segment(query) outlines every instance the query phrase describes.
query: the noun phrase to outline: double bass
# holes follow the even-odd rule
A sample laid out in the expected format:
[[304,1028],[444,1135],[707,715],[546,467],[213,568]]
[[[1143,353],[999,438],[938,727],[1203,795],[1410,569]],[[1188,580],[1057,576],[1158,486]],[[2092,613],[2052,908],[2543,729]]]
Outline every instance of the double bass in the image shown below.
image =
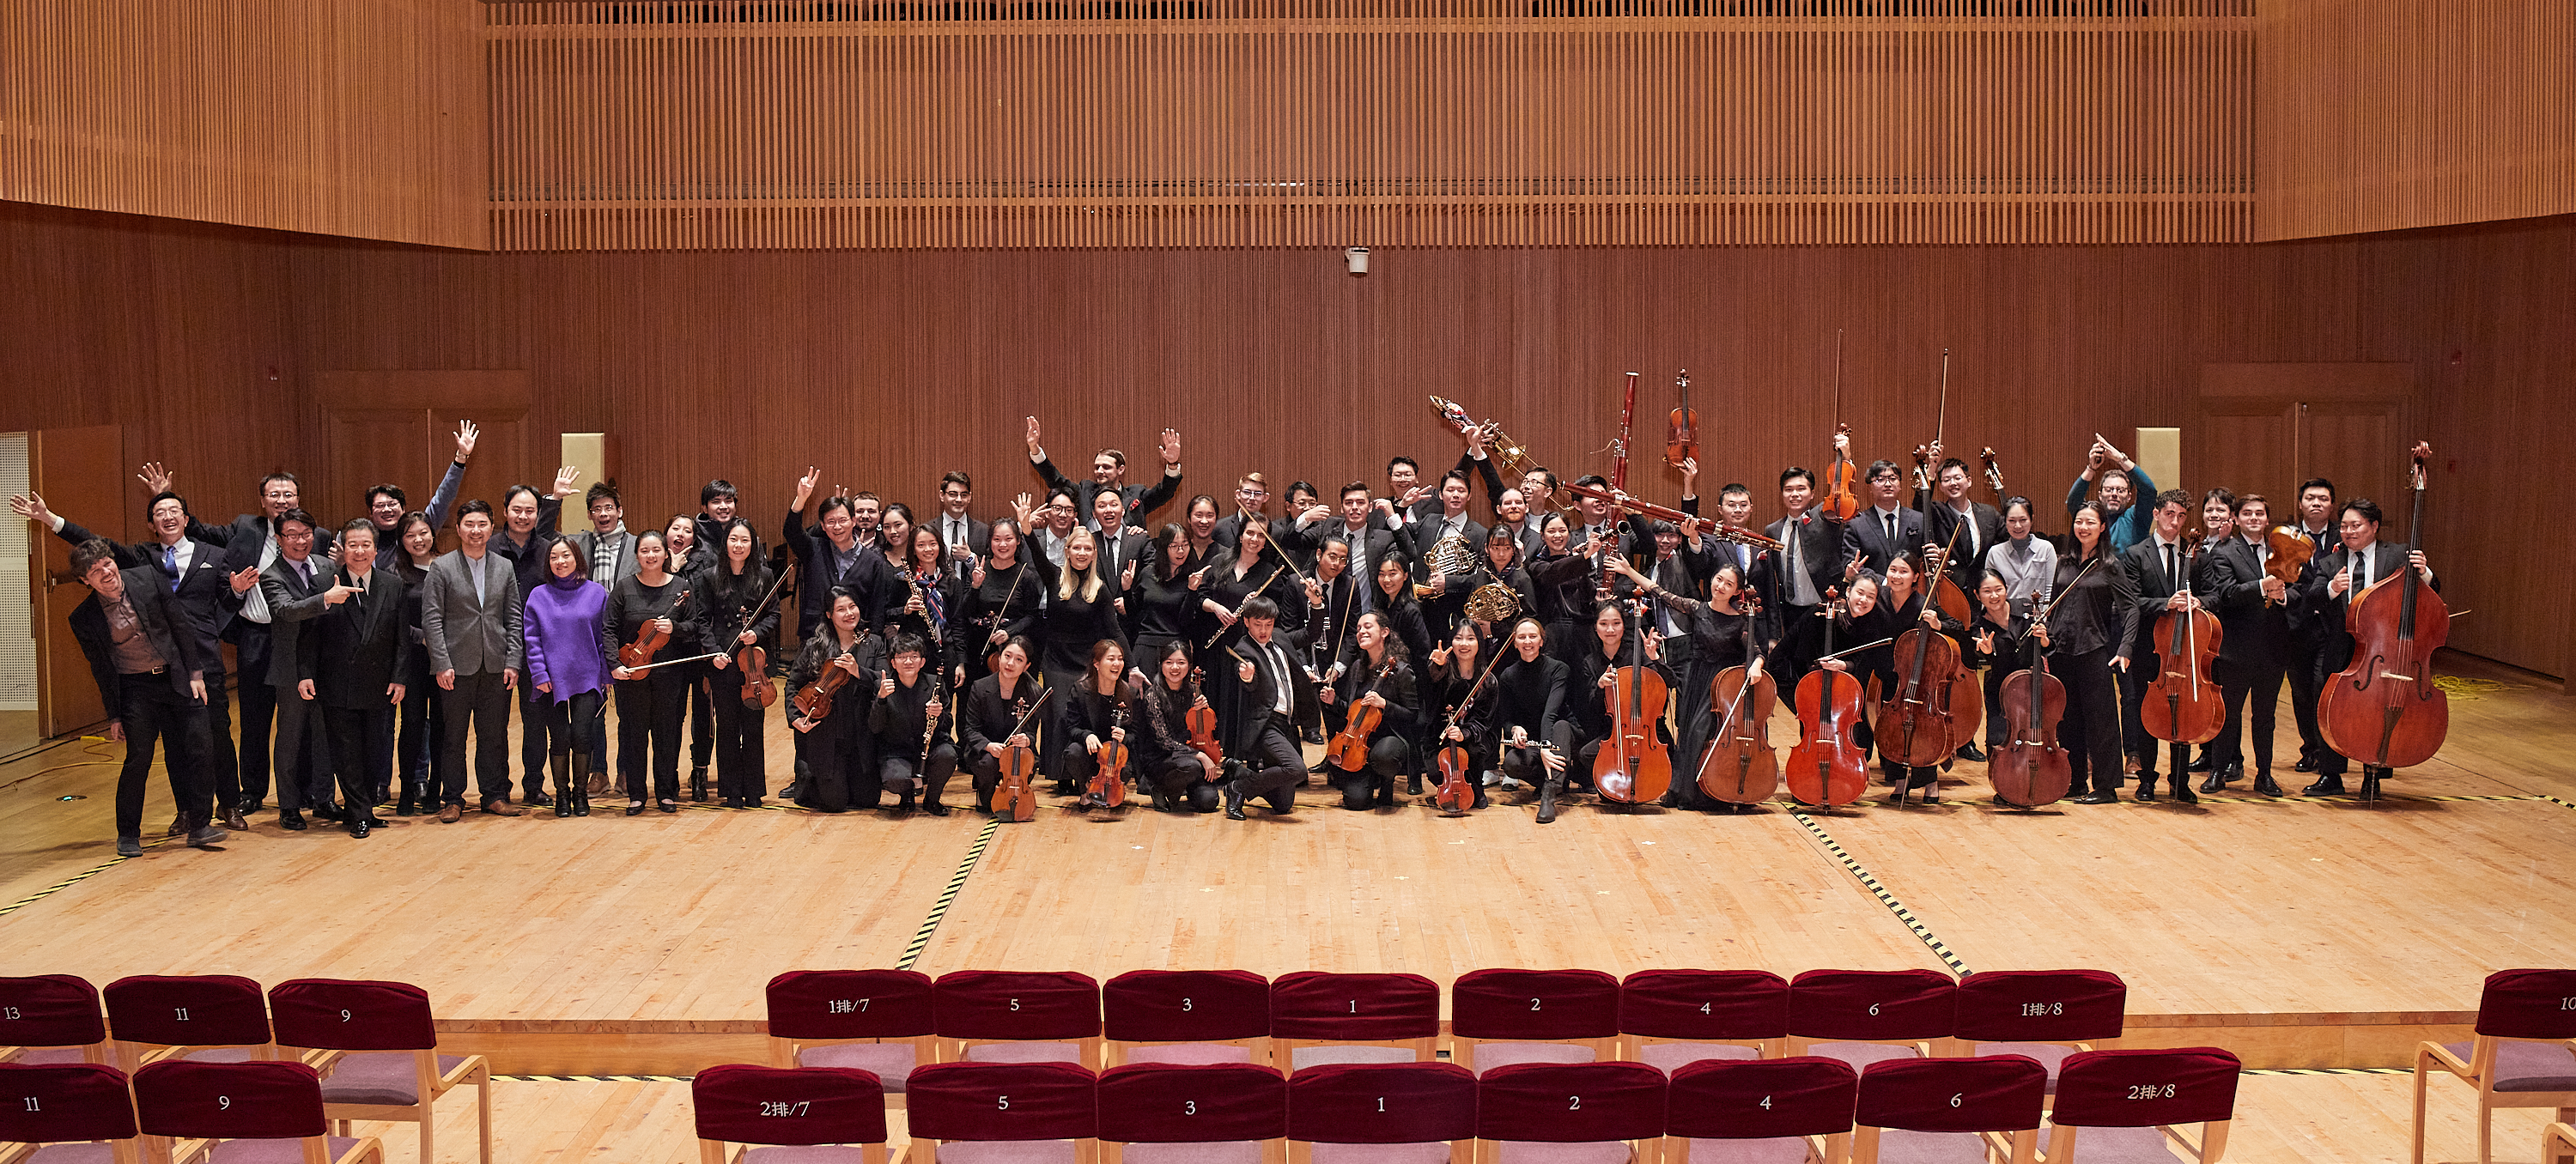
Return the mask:
[[2429,443],[2418,442],[2411,453],[2410,486],[2414,494],[2408,563],[2358,596],[2347,596],[2346,628],[2355,641],[2351,663],[2320,691],[2317,718],[2327,743],[2339,753],[2365,765],[2362,800],[2378,799],[2376,770],[2423,764],[2438,752],[2448,732],[2447,696],[2436,684],[2431,655],[2445,644],[2450,616],[2442,597],[2424,584],[2411,556],[2421,550]]
[[[2071,758],[2059,742],[2058,729],[2068,699],[2062,682],[2048,671],[2040,632],[2055,605],[2044,591],[2025,640],[2026,667],[2008,676],[2000,685],[1998,713],[2005,718],[2007,742],[1990,759],[1989,776],[1997,802],[2019,809],[2035,809],[2062,799],[2072,787]],[[2086,570],[2101,562],[2098,557]]]
[[[1801,726],[1801,740],[1790,751],[1787,781],[1792,797],[1802,804],[1832,808],[1856,802],[1867,790],[1868,779],[1861,750],[1854,737],[1861,720],[1861,691],[1858,679],[1829,668],[1818,667],[1801,678],[1795,693],[1796,712]],[[1817,616],[1827,619],[1822,658],[1833,654],[1833,623],[1845,608],[1839,588],[1828,588]]]
[[[1719,723],[1696,779],[1702,794],[1728,804],[1756,804],[1767,800],[1777,791],[1780,775],[1778,757],[1768,742],[1767,724],[1777,705],[1776,683],[1768,671],[1748,682],[1749,664],[1722,669],[1710,684],[1711,713],[1719,715]],[[1748,592],[1737,597],[1744,619],[1743,638],[1747,659],[1754,658],[1754,627],[1761,609],[1757,600]]]
[[[2225,725],[2225,702],[2211,674],[2221,643],[2222,629],[2216,615],[2196,603],[2185,610],[2167,611],[2159,617],[2154,633],[2160,645],[2160,672],[2147,689],[2139,711],[2142,728],[2153,738],[2179,744],[2204,744],[2216,738]],[[2179,593],[2188,594],[2203,534],[2185,535]]]
[[1610,737],[1602,743],[1595,762],[1595,785],[1604,799],[1619,803],[1637,803],[1659,799],[1670,786],[1670,757],[1655,727],[1670,693],[1663,677],[1645,664],[1642,616],[1630,618],[1631,664],[1615,670],[1612,686],[1603,693],[1612,719]]

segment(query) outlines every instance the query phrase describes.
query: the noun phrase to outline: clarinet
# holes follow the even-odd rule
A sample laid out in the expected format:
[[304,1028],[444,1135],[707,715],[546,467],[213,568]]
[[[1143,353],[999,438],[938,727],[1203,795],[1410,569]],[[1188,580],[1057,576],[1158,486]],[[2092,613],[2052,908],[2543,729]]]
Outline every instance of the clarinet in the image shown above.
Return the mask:
[[924,709],[925,729],[923,734],[922,755],[916,766],[916,772],[926,769],[927,762],[934,745],[939,718],[928,713],[928,703],[941,702],[941,689],[938,680],[934,674]]

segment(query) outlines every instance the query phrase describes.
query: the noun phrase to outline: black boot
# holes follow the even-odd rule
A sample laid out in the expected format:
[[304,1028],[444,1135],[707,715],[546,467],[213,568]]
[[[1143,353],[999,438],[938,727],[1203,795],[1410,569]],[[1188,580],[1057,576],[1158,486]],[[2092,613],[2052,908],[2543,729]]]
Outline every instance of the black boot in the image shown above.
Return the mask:
[[591,808],[589,783],[592,776],[596,774],[589,763],[589,757],[586,752],[576,751],[572,755],[572,767],[574,774],[570,787],[575,802],[574,815],[584,817],[590,815]]
[[573,815],[575,805],[574,790],[580,778],[572,768],[571,755],[568,751],[559,751],[554,753],[551,761],[554,789],[552,808],[557,819],[567,818]]
[[1229,778],[1220,785],[1225,817],[1230,820],[1241,821],[1247,819],[1244,811],[1245,797],[1238,779]]
[[[1423,781],[1420,773],[1407,774],[1405,791],[1407,795],[1421,796],[1423,789]],[[1390,785],[1381,792],[1381,803],[1392,804],[1392,790]]]
[[1565,781],[1561,778],[1548,778],[1542,785],[1536,823],[1543,824],[1552,823],[1556,818],[1558,797],[1565,787]]
[[1480,784],[1474,788],[1472,808],[1477,809],[1484,809],[1489,807],[1488,795],[1485,788]]
[[699,766],[692,769],[689,779],[690,800],[696,803],[707,803],[709,796],[709,790],[706,766]]
[[2198,798],[2192,790],[2187,771],[2175,771],[2170,774],[2172,799],[2181,804],[2198,804]]

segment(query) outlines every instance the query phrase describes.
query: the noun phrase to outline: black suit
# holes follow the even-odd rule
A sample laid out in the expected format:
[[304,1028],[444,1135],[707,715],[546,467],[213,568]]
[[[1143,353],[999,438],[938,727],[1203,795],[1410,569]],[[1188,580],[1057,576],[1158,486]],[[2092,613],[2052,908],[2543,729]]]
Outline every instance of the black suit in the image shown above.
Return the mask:
[[[1774,659],[1780,665],[1776,677],[1781,691],[1790,693],[1822,652],[1823,620],[1815,615],[1828,591],[1840,585],[1844,561],[1841,524],[1813,507],[1794,518],[1783,517],[1764,528],[1767,536],[1784,543],[1781,550],[1764,552],[1758,559],[1751,585],[1764,604],[1765,634],[1777,644]],[[1816,602],[1797,604],[1789,577],[1790,545],[1794,539],[1799,571],[1805,575]]]
[[[271,641],[269,624],[243,615],[247,595],[224,597],[225,614],[215,630],[222,640],[235,644],[234,674],[239,677],[240,728],[235,769],[241,807],[252,807],[266,797],[271,779],[271,734],[276,705],[274,688],[267,682]],[[241,514],[224,526],[210,526],[192,519],[187,528],[188,538],[224,548],[222,568],[228,574],[264,565],[263,558],[273,559],[270,522],[259,515]],[[329,540],[325,532],[316,530],[314,553],[325,554]]]
[[126,604],[134,616],[136,629],[163,663],[157,672],[120,674],[113,650],[114,634],[102,597],[94,593],[75,608],[67,620],[96,680],[106,713],[124,729],[126,750],[116,796],[116,825],[119,838],[139,838],[144,794],[156,741],[163,749],[175,801],[194,826],[208,820],[209,792],[204,766],[192,761],[205,746],[198,701],[189,683],[203,676],[196,651],[197,631],[166,587],[165,576],[152,566],[122,568]]
[[273,690],[276,703],[276,732],[272,752],[281,818],[297,814],[308,802],[328,810],[331,800],[329,777],[334,765],[316,700],[303,699],[296,686],[300,677],[312,675],[318,665],[321,638],[310,623],[327,609],[324,593],[333,585],[332,564],[317,552],[304,559],[309,578],[282,554],[260,573],[259,587],[273,617],[268,628],[272,642],[265,681]]
[[[1271,653],[1246,635],[1205,670],[1218,696],[1210,702],[1219,710],[1229,761],[1241,764],[1234,779],[1234,791],[1244,798],[1265,797],[1275,812],[1285,814],[1293,809],[1294,789],[1303,782],[1307,770],[1296,742],[1296,724],[1308,721],[1317,705],[1312,685],[1299,664],[1296,644],[1274,635],[1271,645],[1284,662],[1289,691],[1287,714],[1279,714],[1279,668]],[[1239,663],[1252,662],[1253,678],[1247,682],[1240,677]]]
[[[387,689],[410,674],[414,648],[403,619],[404,586],[397,571],[379,568],[370,572],[362,591],[298,627],[298,680],[313,680],[343,802],[356,819],[368,819],[381,791],[376,776],[391,769],[395,709]],[[345,572],[341,580],[356,584]],[[303,669],[308,656],[312,669]]]
[[1976,592],[1985,554],[1996,544],[2006,538],[2003,519],[1996,509],[1983,503],[1971,501],[1969,514],[1964,518],[1976,537],[1972,546],[1970,530],[1959,530],[1953,542],[1953,530],[1962,523],[1962,515],[1945,502],[1918,495],[1918,505],[1925,506],[1927,542],[1952,547],[1948,573],[1972,599]]
[[2255,767],[2269,770],[2279,693],[2287,672],[2291,649],[2289,606],[2297,597],[2289,594],[2281,605],[2267,605],[2260,590],[2265,576],[2262,553],[2242,537],[2230,537],[2204,551],[2194,590],[2219,616],[2223,635],[2216,669],[2227,711],[2224,729],[2208,750],[2213,766],[2242,765],[2245,708],[2251,701]]
[[[2324,741],[2316,716],[2320,685],[2318,661],[2326,637],[2311,609],[2298,594],[2308,575],[2304,566],[2300,578],[2291,584],[2289,625],[2291,637],[2288,684],[2296,726],[2301,740],[2300,759],[2314,763],[2334,754]],[[2337,538],[2332,526],[2313,534],[2298,525],[2286,526],[2314,548],[2309,565],[2337,549]]]
[[[195,638],[195,653],[209,694],[203,710],[205,738],[199,758],[211,787],[218,816],[229,815],[240,801],[240,768],[233,746],[229,698],[225,695],[225,675],[222,669],[221,636],[240,601],[230,588],[226,551],[221,546],[191,539],[190,557],[173,587],[164,568],[165,547],[157,541],[113,545],[119,569],[150,565],[162,573],[164,584],[191,625]],[[56,535],[75,546],[97,536],[92,531],[65,519]]]
[[[2137,617],[2133,635],[2122,651],[2131,659],[2131,666],[2117,678],[2121,692],[2124,751],[2139,758],[2141,783],[2157,775],[2156,743],[2144,728],[2141,711],[2147,688],[2154,684],[2162,668],[2160,646],[2155,637],[2155,626],[2174,593],[2191,589],[2186,573],[2184,548],[2178,540],[2172,547],[2173,567],[2168,571],[2163,543],[2151,532],[2146,539],[2122,552],[2120,564],[2132,586]],[[2187,763],[2188,745],[2176,744],[2172,746],[2174,772],[2181,775]]]
[[[1166,469],[1152,486],[1130,484],[1119,486],[1117,490],[1125,505],[1125,520],[1131,524],[1141,524],[1146,515],[1168,503],[1177,495],[1183,475],[1176,469]],[[1075,495],[1080,525],[1098,531],[1094,500],[1101,486],[1089,480],[1075,482],[1066,477],[1045,456],[1033,460],[1033,466],[1050,490],[1065,490]]]
[[[1843,563],[1858,557],[1867,571],[1884,574],[1890,562],[1900,553],[1919,551],[1927,540],[1923,515],[1909,508],[1883,511],[1871,507],[1856,514],[1842,529]],[[1883,517],[1884,513],[1893,513],[1898,533],[1892,542],[1888,537]]]
[[[990,556],[991,524],[973,518],[970,514],[965,519],[966,538],[965,545],[978,561]],[[950,538],[950,519],[943,511],[931,514],[926,521],[945,545],[949,545],[954,550],[956,544]],[[962,582],[971,576],[971,565],[962,557],[952,552],[950,574]]]
[[[2350,663],[2357,643],[2347,628],[2350,600],[2369,586],[2393,578],[2407,567],[2408,547],[2382,541],[2371,547],[2367,577],[2356,579],[2357,585],[2340,595],[2329,594],[2331,580],[2353,568],[2353,553],[2340,546],[2312,558],[2297,590],[2320,634],[2315,682],[2320,690]],[[2329,747],[2316,757],[2316,770],[2323,775],[2339,775],[2347,769],[2346,757]],[[2436,580],[2428,584],[2438,593],[2440,583]]]

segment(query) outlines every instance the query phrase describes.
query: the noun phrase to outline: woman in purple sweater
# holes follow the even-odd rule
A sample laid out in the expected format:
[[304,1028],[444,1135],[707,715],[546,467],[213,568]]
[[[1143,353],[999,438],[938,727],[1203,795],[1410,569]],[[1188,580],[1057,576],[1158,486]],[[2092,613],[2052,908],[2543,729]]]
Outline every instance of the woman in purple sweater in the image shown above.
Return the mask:
[[528,679],[542,696],[543,726],[551,745],[557,790],[556,817],[589,815],[586,776],[594,756],[605,755],[603,703],[615,664],[616,642],[605,618],[608,591],[587,577],[580,553],[569,539],[556,539],[547,551],[547,580],[525,597],[523,622]]

